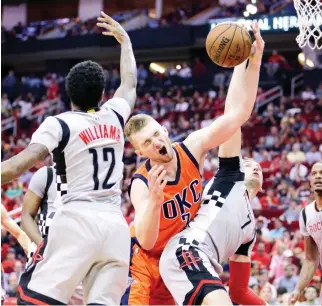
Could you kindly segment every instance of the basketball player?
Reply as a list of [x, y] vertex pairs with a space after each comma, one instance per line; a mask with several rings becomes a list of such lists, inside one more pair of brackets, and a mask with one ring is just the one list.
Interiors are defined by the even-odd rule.
[[[55, 171], [53, 166], [51, 167], [42, 167], [34, 174], [29, 184], [28, 189], [24, 197], [21, 224], [22, 227], [33, 242], [32, 252], [34, 252], [41, 242], [48, 234], [51, 223], [57, 209], [61, 204], [57, 197], [56, 182], [57, 180]], [[81, 284], [79, 284], [68, 303], [70, 305], [83, 305], [83, 289]], [[28, 263], [32, 262], [32, 258], [29, 258]]]
[[[263, 177], [261, 168], [254, 160], [247, 160], [243, 162], [240, 156], [241, 152], [241, 128], [227, 141], [219, 147], [219, 169], [215, 176], [206, 186], [203, 193], [200, 208], [194, 220], [190, 222], [187, 228], [170, 240], [164, 250], [160, 260], [160, 272], [165, 283], [178, 305], [232, 305], [230, 298], [236, 303], [246, 305], [265, 305], [267, 304], [248, 288], [251, 266], [250, 254], [255, 241], [255, 220], [250, 203], [262, 187]], [[221, 263], [230, 257], [230, 281], [229, 285], [230, 297], [227, 293], [218, 275], [222, 270]], [[225, 114], [235, 107], [230, 98], [238, 95], [241, 100], [245, 92], [234, 91], [238, 88], [230, 88], [225, 105]], [[242, 80], [245, 76], [245, 70], [246, 62], [235, 68], [232, 81]]]
[[29, 238], [26, 234], [16, 223], [8, 214], [6, 209], [1, 203], [1, 224], [9, 233], [15, 237], [24, 250], [24, 251], [27, 255], [31, 242]]
[[[9, 233], [15, 237], [24, 250], [25, 253], [28, 254], [30, 248], [31, 242], [29, 238], [26, 234], [16, 223], [8, 214], [6, 209], [1, 203], [1, 224]], [[3, 304], [4, 300], [6, 296], [5, 289], [4, 272], [1, 264], [1, 303]]]
[[[49, 227], [52, 220], [57, 209], [55, 202], [57, 197], [56, 184], [56, 174], [53, 167], [42, 167], [34, 174], [29, 184], [28, 189], [24, 197], [21, 224], [22, 228], [30, 238], [37, 246], [40, 244], [44, 237], [48, 235]], [[36, 216], [38, 220], [36, 221]]]
[[[293, 306], [296, 303], [301, 293], [310, 283], [320, 263], [322, 266], [322, 162], [317, 162], [312, 167], [310, 177], [310, 181], [311, 187], [314, 192], [314, 196], [315, 200], [304, 208], [302, 209], [299, 220], [300, 230], [301, 233], [304, 237], [305, 259], [300, 273], [300, 277], [295, 290], [291, 293], [289, 301]], [[320, 297], [320, 305], [322, 305], [322, 291]]]
[[72, 110], [54, 117], [48, 117], [33, 135], [30, 145], [21, 153], [2, 163], [1, 175], [3, 184], [20, 175], [38, 161], [43, 159], [52, 151], [57, 175], [57, 193], [63, 204], [57, 211], [51, 223], [49, 234], [40, 244], [33, 257], [33, 262], [23, 274], [18, 288], [19, 304], [39, 304], [60, 305], [68, 302], [78, 284], [83, 280], [84, 292], [84, 303], [89, 304], [101, 304], [106, 305], [119, 304], [126, 287], [129, 264], [130, 232], [120, 209], [121, 199], [120, 183], [122, 179], [123, 168], [122, 157], [124, 149], [123, 127], [133, 109], [136, 98], [136, 64], [129, 37], [121, 25], [102, 12], [98, 25], [106, 30], [103, 34], [115, 37], [121, 45], [121, 83], [113, 98], [97, 108], [104, 92], [104, 76], [103, 69], [97, 63], [90, 61], [79, 63], [71, 69], [66, 79], [66, 89], [71, 100]]
[[[254, 105], [259, 77], [259, 72], [264, 45], [257, 24], [253, 29], [256, 39], [254, 46], [257, 50], [250, 59], [248, 68], [241, 78], [235, 76], [230, 84], [230, 90], [238, 94], [234, 96], [228, 93], [226, 104], [233, 104], [224, 115], [216, 120], [208, 127], [195, 132], [190, 135], [181, 143], [171, 144], [167, 130], [159, 125], [155, 120], [146, 115], [137, 115], [132, 117], [126, 125], [125, 133], [135, 148], [137, 154], [148, 158], [147, 162], [141, 165], [133, 176], [130, 192], [131, 199], [135, 209], [134, 229], [132, 229], [133, 244], [130, 271], [130, 285], [122, 300], [122, 304], [137, 305], [167, 305], [174, 304], [173, 298], [162, 281], [159, 270], [159, 260], [162, 252], [168, 240], [182, 230], [196, 214], [200, 204], [202, 189], [202, 179], [200, 173], [202, 161], [207, 151], [219, 145], [232, 136], [249, 117]], [[239, 94], [244, 91], [244, 95]]]

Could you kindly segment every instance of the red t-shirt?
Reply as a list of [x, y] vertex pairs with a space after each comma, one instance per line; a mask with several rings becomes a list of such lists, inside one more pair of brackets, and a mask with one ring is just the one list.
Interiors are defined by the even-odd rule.
[[5, 273], [10, 273], [14, 272], [14, 268], [15, 264], [17, 261], [16, 259], [11, 260], [7, 260], [7, 259], [2, 262], [2, 266]]
[[271, 261], [271, 257], [266, 253], [265, 253], [262, 255], [261, 255], [256, 252], [255, 251], [251, 258], [253, 261], [257, 261], [259, 262], [268, 269], [269, 269], [270, 263]]
[[53, 99], [57, 98], [57, 97], [59, 93], [59, 87], [57, 83], [56, 84], [52, 84], [48, 89], [47, 94], [47, 96], [49, 100], [53, 100]]

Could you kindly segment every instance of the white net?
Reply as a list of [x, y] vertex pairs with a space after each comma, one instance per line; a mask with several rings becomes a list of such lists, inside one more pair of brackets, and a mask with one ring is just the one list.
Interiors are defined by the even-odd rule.
[[302, 48], [306, 45], [313, 49], [322, 49], [322, 0], [294, 0], [294, 5], [297, 12], [298, 18], [299, 30], [300, 32], [296, 39], [298, 44]]

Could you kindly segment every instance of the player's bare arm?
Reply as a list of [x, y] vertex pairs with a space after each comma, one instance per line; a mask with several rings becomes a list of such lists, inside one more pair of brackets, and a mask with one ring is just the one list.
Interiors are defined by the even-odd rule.
[[31, 243], [30, 239], [29, 238], [26, 234], [16, 223], [8, 214], [7, 211], [3, 205], [1, 205], [1, 225], [11, 234], [17, 239], [19, 243], [23, 248], [26, 254], [28, 254], [28, 250]]
[[300, 277], [295, 289], [291, 294], [288, 302], [292, 305], [296, 303], [302, 291], [308, 286], [312, 279], [318, 267], [319, 263], [319, 252], [318, 248], [316, 244], [311, 236], [305, 236], [304, 239], [305, 259], [300, 273]]
[[41, 144], [34, 143], [30, 145], [20, 153], [5, 161], [1, 163], [1, 185], [6, 184], [14, 179], [18, 178], [22, 174], [33, 166], [39, 161], [43, 161], [49, 153], [47, 147]]
[[153, 248], [157, 240], [159, 231], [161, 206], [163, 202], [164, 198], [163, 190], [167, 183], [166, 172], [163, 168], [163, 166], [155, 166], [150, 169], [148, 177], [148, 188], [143, 181], [139, 179], [135, 179], [132, 184], [131, 191], [131, 200], [135, 209], [135, 217], [134, 221], [135, 227], [135, 234], [142, 248], [149, 250]]
[[[198, 161], [200, 161], [202, 156], [209, 150], [220, 145], [226, 141], [236, 133], [239, 128], [249, 119], [255, 103], [259, 79], [259, 74], [262, 56], [265, 44], [261, 36], [258, 24], [255, 24], [252, 28], [256, 39], [252, 46], [253, 52], [249, 59], [249, 63], [241, 83], [238, 78], [232, 79], [231, 85], [238, 92], [238, 96], [227, 96], [226, 103], [233, 105], [225, 114], [217, 119], [208, 127], [195, 132], [188, 136], [184, 143], [189, 149]], [[241, 91], [245, 94], [240, 95]]]
[[40, 205], [41, 207], [42, 198], [37, 195], [34, 193], [29, 189], [28, 189], [24, 197], [23, 204], [21, 220], [21, 227], [34, 243], [38, 246], [42, 240], [42, 237], [38, 227], [35, 219], [37, 215]]
[[[246, 65], [247, 61], [244, 61], [243, 63], [235, 67], [232, 77], [231, 84], [232, 86], [229, 86], [227, 97], [225, 103], [225, 114], [231, 111], [235, 107], [234, 102], [234, 97], [241, 97], [245, 95], [245, 91], [240, 92], [239, 86], [234, 86], [236, 84], [242, 83], [245, 77], [246, 69]], [[230, 138], [219, 147], [219, 157], [227, 158], [232, 157], [239, 156], [241, 151], [241, 129], [239, 128], [231, 138]]]
[[133, 51], [131, 42], [128, 34], [119, 23], [103, 12], [101, 12], [102, 17], [97, 18], [100, 23], [97, 23], [98, 26], [106, 30], [101, 34], [108, 36], [113, 36], [120, 43], [121, 47], [121, 54], [120, 69], [121, 83], [119, 87], [115, 92], [114, 96], [124, 98], [129, 104], [133, 111], [136, 99], [137, 74], [137, 70], [136, 63]]

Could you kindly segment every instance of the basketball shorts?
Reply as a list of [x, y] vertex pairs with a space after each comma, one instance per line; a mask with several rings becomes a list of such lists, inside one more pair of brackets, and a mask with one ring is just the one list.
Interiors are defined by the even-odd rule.
[[218, 274], [221, 268], [219, 264], [216, 268], [209, 259], [209, 257], [205, 252], [198, 248], [198, 243], [192, 240], [191, 244], [187, 244], [185, 238], [181, 238], [177, 236], [167, 244], [166, 248], [163, 252], [161, 257], [159, 266], [161, 275], [167, 287], [172, 294], [178, 306], [179, 305], [200, 305], [207, 294], [215, 290], [221, 289], [225, 290], [219, 277]]
[[122, 299], [121, 305], [175, 305], [174, 299], [162, 280], [159, 270], [159, 257], [153, 257], [149, 255], [136, 244], [133, 238], [131, 260], [128, 285], [127, 289]]
[[207, 294], [215, 290], [225, 290], [218, 275], [222, 272], [222, 267], [220, 263], [235, 254], [249, 256], [255, 241], [255, 234], [251, 224], [248, 230], [243, 231], [237, 220], [231, 216], [232, 221], [228, 221], [224, 216], [219, 215], [217, 221], [218, 230], [216, 235], [209, 236], [206, 231], [195, 228], [188, 228], [171, 239], [166, 246], [162, 254], [159, 267], [161, 275], [167, 287], [173, 296], [178, 305], [200, 305]]
[[127, 224], [119, 210], [113, 210], [99, 203], [79, 202], [73, 202], [62, 206], [57, 212], [52, 222], [49, 234], [41, 243], [33, 256], [33, 260], [27, 267], [21, 278], [18, 289], [18, 304], [38, 304], [58, 305], [67, 304], [82, 280], [84, 289], [84, 304], [95, 304], [112, 305], [119, 304], [126, 287], [129, 266], [130, 250], [130, 232]]

